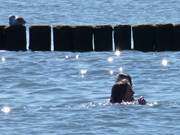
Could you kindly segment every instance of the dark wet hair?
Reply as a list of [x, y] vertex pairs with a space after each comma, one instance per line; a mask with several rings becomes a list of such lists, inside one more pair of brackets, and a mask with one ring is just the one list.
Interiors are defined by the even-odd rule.
[[114, 84], [111, 91], [111, 95], [110, 102], [113, 103], [121, 103], [125, 96], [125, 95], [128, 85], [127, 83], [117, 83], [115, 84]]
[[122, 80], [123, 79], [127, 79], [132, 87], [132, 81], [131, 76], [127, 74], [122, 73], [120, 74], [119, 74], [117, 79], [116, 82], [118, 82]]

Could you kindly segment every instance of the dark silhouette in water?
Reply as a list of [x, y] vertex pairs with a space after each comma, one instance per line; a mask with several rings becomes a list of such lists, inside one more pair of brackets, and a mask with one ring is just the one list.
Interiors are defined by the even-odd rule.
[[20, 25], [18, 26], [23, 26], [27, 23], [26, 22], [23, 17], [17, 16], [16, 16], [13, 15], [9, 17], [9, 25], [11, 26], [15, 26]]
[[127, 79], [132, 87], [132, 80], [130, 76], [131, 75], [125, 74], [121, 74], [123, 73], [119, 74], [117, 79], [116, 82], [118, 82], [122, 80], [123, 79]]
[[[134, 92], [132, 88], [132, 80], [130, 76], [126, 74], [119, 74], [115, 84], [113, 86], [111, 91], [111, 95], [110, 102], [113, 103], [120, 103], [124, 101], [125, 102], [132, 102], [137, 101], [134, 98]], [[146, 104], [146, 100], [142, 97], [141, 97], [138, 100], [137, 99], [138, 103], [142, 105]]]

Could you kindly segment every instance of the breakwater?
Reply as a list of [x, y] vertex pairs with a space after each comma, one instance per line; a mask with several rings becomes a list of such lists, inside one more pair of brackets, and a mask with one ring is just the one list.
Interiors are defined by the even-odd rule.
[[137, 50], [146, 52], [149, 51], [180, 51], [180, 25], [176, 24], [177, 25], [169, 24], [157, 24], [153, 25], [149, 24], [144, 24], [142, 25], [133, 25], [135, 26], [127, 25], [116, 25], [114, 26], [110, 25], [82, 26], [58, 25], [54, 26], [46, 25], [34, 25], [29, 27], [21, 26], [10, 26], [0, 25], [0, 50], [19, 51], [24, 51], [28, 50], [37, 51], [51, 51], [51, 45], [54, 51], [70, 51], [74, 52], [97, 51], [101, 51], [124, 50]]

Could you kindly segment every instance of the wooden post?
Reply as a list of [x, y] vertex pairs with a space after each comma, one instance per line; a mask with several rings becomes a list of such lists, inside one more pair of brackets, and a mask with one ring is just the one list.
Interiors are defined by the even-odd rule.
[[129, 25], [118, 25], [114, 27], [114, 36], [115, 50], [130, 50], [131, 48], [131, 26]]
[[94, 27], [94, 41], [95, 51], [112, 51], [112, 26], [110, 25], [101, 25], [103, 26], [98, 26]]
[[30, 50], [35, 51], [50, 51], [51, 49], [51, 27], [48, 25], [41, 26], [35, 25], [37, 26], [33, 25], [35, 26], [31, 26], [29, 29], [30, 34], [29, 32], [30, 37], [29, 40], [30, 40], [29, 47]]
[[155, 26], [153, 25], [136, 25], [138, 26], [133, 26], [133, 36], [134, 46], [134, 50], [145, 51], [143, 52], [150, 51], [154, 51], [155, 45]]
[[5, 28], [5, 40], [4, 38], [5, 42], [4, 40], [5, 44], [5, 50], [14, 51], [25, 51], [26, 49], [26, 28], [25, 26], [21, 26], [17, 25], [15, 26], [9, 26]]

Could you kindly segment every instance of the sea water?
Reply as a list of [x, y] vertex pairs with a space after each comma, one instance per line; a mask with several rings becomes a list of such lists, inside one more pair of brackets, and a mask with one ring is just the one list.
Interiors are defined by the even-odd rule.
[[[110, 135], [114, 135], [121, 134], [132, 135], [136, 134], [141, 135], [145, 134], [150, 135], [154, 134], [159, 135], [180, 135], [180, 99], [179, 101], [180, 93], [179, 91], [180, 87], [179, 81], [180, 69], [180, 52], [147, 52], [147, 53], [136, 51], [100, 52], [87, 52], [83, 53], [73, 52], [34, 52], [28, 51], [26, 52], [0, 51], [0, 134], [5, 135], [72, 135], [80, 135], [78, 134], [93, 135], [101, 134]], [[31, 0], [27, 1], [21, 0], [10, 0], [4, 1], [0, 0], [0, 24], [8, 24], [8, 16], [13, 14], [23, 16], [27, 21], [27, 26], [34, 24], [47, 24], [51, 25], [58, 24], [68, 24], [72, 25], [87, 24], [122, 24], [167, 23], [179, 23], [180, 10], [178, 6], [180, 2], [173, 0], [168, 1], [158, 0], [147, 1], [145, 0], [107, 0], [96, 1], [90, 0], [48, 0]], [[117, 74], [121, 72], [131, 74], [133, 81], [133, 88], [135, 92], [135, 97], [144, 96], [148, 102], [147, 105], [119, 104], [110, 104], [109, 99], [112, 86], [116, 80]]]
[[136, 24], [153, 23], [151, 24], [160, 23], [180, 23], [180, 9], [179, 4], [180, 6], [180, 1], [176, 0], [116, 0], [9, 0], [3, 1], [5, 0], [0, 0], [0, 24], [8, 24], [8, 15], [18, 15], [23, 16], [26, 20], [28, 25], [37, 24], [72, 24], [70, 25], [85, 24], [132, 24], [132, 25]]
[[[124, 51], [117, 54], [113, 52], [93, 52], [81, 53], [59, 52], [14, 52], [2, 51], [0, 54], [0, 109], [0, 130], [2, 135], [23, 134], [73, 134], [148, 134], [180, 134], [180, 103], [179, 98], [180, 94], [179, 90], [180, 86], [179, 82], [180, 52], [162, 52], [156, 53], [154, 52], [144, 53], [136, 51]], [[115, 81], [117, 74], [122, 72], [129, 73], [133, 79], [133, 86], [135, 93], [135, 97], [140, 97], [142, 94], [149, 103], [146, 105], [109, 104], [109, 99], [112, 86]]]

